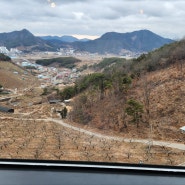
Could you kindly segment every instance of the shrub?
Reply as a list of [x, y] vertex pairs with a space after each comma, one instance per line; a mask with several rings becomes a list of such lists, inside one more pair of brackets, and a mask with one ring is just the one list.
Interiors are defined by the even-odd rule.
[[136, 123], [138, 128], [140, 120], [141, 119], [143, 111], [143, 105], [136, 101], [136, 100], [131, 99], [127, 101], [127, 106], [125, 110], [128, 115], [132, 117], [132, 118], [131, 122]]
[[0, 61], [11, 61], [11, 58], [8, 56], [2, 53], [0, 53]]
[[69, 86], [71, 87], [66, 87], [61, 93], [60, 91], [60, 96], [63, 102], [65, 99], [69, 99], [73, 97], [73, 95], [74, 97], [76, 93], [75, 86]]

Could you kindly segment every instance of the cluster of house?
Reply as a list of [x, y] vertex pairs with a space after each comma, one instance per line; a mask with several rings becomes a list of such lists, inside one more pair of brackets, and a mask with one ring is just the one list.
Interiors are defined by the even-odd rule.
[[59, 52], [60, 54], [66, 56], [64, 55], [69, 56], [74, 55], [75, 51], [73, 48], [60, 48]]
[[58, 70], [56, 74], [52, 77], [54, 78], [51, 78], [51, 83], [55, 84], [66, 83], [74, 82], [76, 78], [78, 78], [80, 76], [80, 72], [78, 72], [76, 68], [71, 69], [73, 70], [68, 69], [64, 69]]
[[10, 50], [9, 50], [5, 47], [4, 46], [0, 46], [0, 53], [2, 53], [8, 55], [8, 56], [13, 57], [18, 56], [16, 55], [23, 53], [21, 51], [16, 48], [10, 48]]
[[78, 72], [75, 68], [71, 70], [72, 69], [62, 68], [60, 69], [52, 67], [40, 67], [42, 68], [38, 68], [39, 73], [37, 77], [44, 82], [46, 83], [44, 84], [51, 84], [55, 85], [60, 84], [67, 84], [73, 82], [80, 76], [80, 72]]
[[[85, 56], [86, 58], [86, 56], [93, 57], [99, 56], [99, 54], [97, 53], [90, 53], [86, 51], [78, 51], [73, 48], [61, 48], [59, 49], [55, 52], [50, 52], [52, 51], [48, 52], [39, 52], [39, 54], [40, 56], [45, 55], [49, 55], [64, 56], [75, 56], [73, 57], [77, 56], [81, 57]], [[37, 53], [38, 55], [38, 52]]]
[[76, 79], [77, 78], [81, 75], [79, 71], [78, 72], [76, 68], [71, 69], [65, 68], [59, 68], [42, 66], [28, 60], [25, 60], [21, 62], [17, 62], [17, 64], [23, 67], [29, 67], [31, 71], [37, 74], [38, 79], [42, 82], [43, 85], [41, 86], [49, 85], [66, 84], [74, 82]]

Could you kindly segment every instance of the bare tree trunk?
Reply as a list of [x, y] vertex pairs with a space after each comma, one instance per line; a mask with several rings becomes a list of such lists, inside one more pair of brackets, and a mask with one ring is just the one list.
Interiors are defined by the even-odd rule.
[[153, 85], [151, 81], [149, 84], [149, 80], [148, 82], [146, 74], [144, 74], [143, 79], [144, 79], [143, 82], [143, 92], [144, 102], [146, 114], [145, 117], [146, 115], [146, 123], [148, 124], [149, 128], [149, 135], [148, 140], [149, 138], [148, 146], [147, 155], [150, 155], [151, 148], [153, 144], [153, 140], [152, 136], [153, 132], [153, 125], [151, 119], [151, 109], [150, 111], [151, 105], [150, 106], [151, 102], [150, 100], [151, 96], [151, 92], [154, 87], [154, 83]]

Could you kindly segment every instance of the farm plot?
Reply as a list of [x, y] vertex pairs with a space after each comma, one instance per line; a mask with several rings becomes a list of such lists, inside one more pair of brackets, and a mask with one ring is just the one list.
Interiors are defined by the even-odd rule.
[[152, 146], [149, 148], [148, 146], [141, 143], [136, 143], [132, 141], [126, 143], [126, 142], [110, 139], [101, 138], [68, 128], [53, 122], [46, 119], [41, 121], [41, 120], [28, 119], [26, 120], [17, 120], [17, 118], [9, 118], [5, 119], [0, 119], [0, 158], [28, 159], [51, 160], [62, 160], [81, 161], [122, 162], [137, 163], [142, 162], [144, 163], [155, 164], [159, 163], [160, 158], [160, 163], [165, 164], [172, 165], [179, 164], [185, 161], [184, 152], [181, 150], [173, 149], [161, 146]]

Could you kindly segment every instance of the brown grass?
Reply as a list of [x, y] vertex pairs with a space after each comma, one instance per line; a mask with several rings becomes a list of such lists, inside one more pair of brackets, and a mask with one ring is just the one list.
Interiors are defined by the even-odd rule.
[[[143, 122], [140, 123], [138, 129], [134, 124], [129, 122], [131, 117], [127, 116], [123, 120], [121, 117], [123, 114], [125, 106], [124, 94], [122, 95], [115, 95], [112, 88], [106, 95], [103, 100], [98, 99], [98, 95], [95, 101], [91, 105], [84, 108], [86, 113], [93, 119], [87, 123], [92, 127], [98, 128], [102, 130], [106, 130], [107, 132], [114, 131], [119, 135], [126, 137], [139, 138], [152, 138], [156, 140], [177, 141], [185, 142], [185, 135], [181, 133], [179, 128], [185, 125], [185, 76], [184, 74], [185, 68], [184, 65], [181, 72], [175, 65], [168, 68], [148, 73], [142, 76], [134, 81], [132, 86], [128, 92], [126, 98], [127, 100], [131, 98], [136, 100], [140, 102], [144, 105]], [[148, 85], [148, 90], [150, 90], [149, 103], [150, 115], [150, 119], [147, 123], [146, 116], [146, 112], [145, 108], [146, 106], [144, 97], [145, 91], [145, 86], [146, 82]], [[126, 122], [127, 127], [123, 127]], [[152, 133], [150, 131], [152, 127]]]
[[185, 158], [183, 151], [177, 150], [173, 150], [169, 148], [156, 146], [152, 146], [149, 153], [147, 149], [147, 145], [139, 144], [134, 142], [134, 140], [129, 143], [113, 140], [103, 139], [91, 136], [89, 136], [84, 133], [78, 132], [54, 123], [34, 120], [16, 120], [12, 118], [8, 118], [1, 120], [0, 125], [1, 136], [0, 137], [0, 158], [27, 159], [55, 160], [89, 161], [95, 161], [131, 163], [137, 163], [141, 162], [152, 164], [158, 164], [175, 165], [184, 162]]
[[[143, 96], [144, 92], [143, 84], [145, 79], [149, 85], [153, 84], [150, 97], [150, 110], [151, 116], [150, 121], [150, 125], [152, 124], [152, 133], [149, 132], [151, 127], [145, 123], [140, 124], [139, 128], [132, 124], [127, 124], [127, 128], [120, 130], [123, 123], [120, 118], [123, 108], [122, 100], [117, 97], [112, 96], [111, 92], [107, 92], [106, 98], [96, 103], [96, 105], [87, 111], [95, 116], [87, 126], [76, 124], [75, 125], [95, 132], [99, 132], [103, 134], [115, 136], [121, 136], [127, 138], [133, 138], [129, 143], [108, 139], [104, 139], [82, 133], [65, 127], [50, 121], [39, 121], [38, 119], [51, 117], [51, 108], [55, 106], [60, 109], [60, 105], [50, 105], [41, 98], [41, 92], [31, 91], [24, 96], [18, 98], [19, 105], [15, 107], [15, 114], [8, 114], [0, 113], [0, 158], [29, 159], [61, 160], [118, 162], [129, 163], [140, 163], [173, 165], [182, 164], [185, 160], [184, 151], [161, 146], [151, 146], [150, 150], [148, 144], [142, 144], [134, 142], [134, 138], [151, 138], [157, 140], [178, 141], [184, 142], [184, 135], [179, 132], [179, 127], [184, 126], [185, 122], [184, 114], [185, 112], [185, 91], [184, 74], [174, 66], [172, 67], [147, 74], [146, 78], [140, 78], [134, 84], [130, 90], [127, 98], [135, 98], [144, 104]], [[4, 79], [6, 74], [1, 73], [4, 70], [0, 69], [0, 74]], [[13, 86], [10, 82], [6, 82], [9, 86]], [[31, 101], [32, 106], [28, 106]], [[9, 70], [7, 73], [11, 76]], [[5, 105], [9, 105], [8, 101]], [[57, 118], [57, 114], [53, 117]], [[36, 104], [40, 102], [43, 104]]]
[[[20, 68], [12, 63], [8, 62], [1, 62], [0, 60], [0, 83], [4, 88], [13, 89], [17, 88], [18, 89], [22, 89], [30, 86], [39, 85], [38, 80], [29, 73], [26, 76], [24, 73], [25, 71], [21, 68]], [[15, 72], [18, 72], [18, 74], [13, 73]]]

